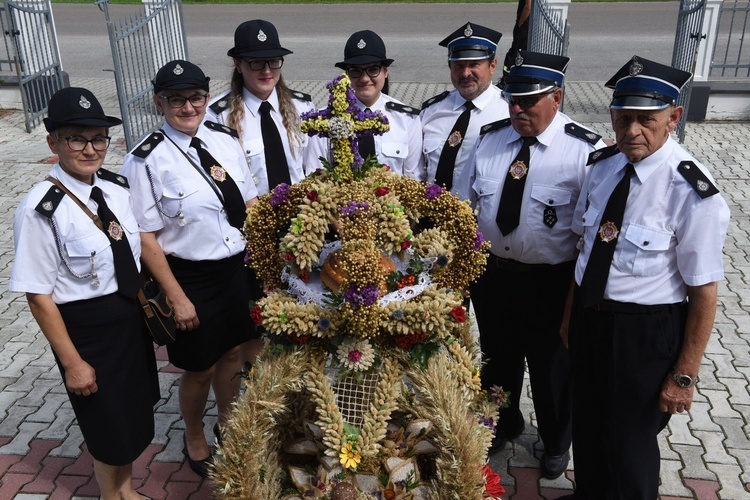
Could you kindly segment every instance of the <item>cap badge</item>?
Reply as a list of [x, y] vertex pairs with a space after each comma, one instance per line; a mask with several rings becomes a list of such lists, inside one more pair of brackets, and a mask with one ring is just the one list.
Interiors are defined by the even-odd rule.
[[267, 35], [262, 31], [264, 30], [259, 30], [259, 32], [257, 36], [257, 39], [261, 42], [265, 42], [267, 39]]
[[173, 72], [174, 74], [179, 76], [180, 75], [184, 72], [184, 69], [178, 64], [176, 64], [175, 69], [174, 67]]
[[619, 235], [619, 231], [617, 227], [613, 222], [608, 221], [600, 226], [598, 233], [602, 242], [608, 243], [616, 239]]
[[47, 201], [42, 204], [42, 208], [46, 211], [52, 211], [53, 207], [54, 209], [54, 205], [51, 201]]
[[471, 37], [473, 33], [473, 29], [471, 28], [470, 24], [467, 24], [465, 29], [464, 32], [464, 36], [467, 37]]
[[91, 107], [91, 103], [82, 95], [79, 101], [79, 105], [84, 109], [88, 109]]
[[519, 52], [516, 56], [514, 63], [515, 66], [522, 66], [523, 62], [524, 62], [523, 58]]
[[449, 147], [455, 147], [460, 145], [463, 139], [460, 131], [456, 130], [448, 137], [447, 142]]
[[519, 180], [523, 178], [528, 172], [528, 168], [526, 164], [522, 161], [516, 161], [510, 166], [509, 171], [511, 177], [515, 180]]
[[361, 50], [362, 48], [363, 50], [366, 46], [366, 42], [362, 39], [359, 39], [361, 40], [357, 43], [357, 48]]
[[703, 192], [707, 191], [709, 188], [709, 184], [706, 182], [702, 180], [698, 180], [697, 183], [697, 187], [698, 191]]
[[634, 57], [632, 61], [628, 71], [630, 76], [636, 76], [640, 74], [643, 70], [643, 65]]
[[109, 223], [108, 232], [109, 237], [115, 241], [119, 241], [122, 240], [123, 234], [122, 228], [117, 222], [113, 221]]

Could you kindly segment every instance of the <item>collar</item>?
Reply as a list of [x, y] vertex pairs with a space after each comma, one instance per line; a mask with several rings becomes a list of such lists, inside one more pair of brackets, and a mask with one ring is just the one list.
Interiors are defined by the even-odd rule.
[[[672, 156], [676, 143], [672, 137], [670, 136], [662, 147], [647, 157], [640, 161], [633, 164], [635, 168], [635, 173], [641, 183], [644, 183], [666, 160]], [[621, 169], [629, 161], [625, 157], [625, 163], [621, 164]]]
[[[552, 142], [562, 124], [562, 119], [559, 112], [555, 114], [553, 119], [544, 131], [536, 137], [539, 144], [548, 147]], [[521, 135], [511, 127], [512, 131], [508, 134], [507, 141], [507, 145], [521, 140]]]
[[364, 105], [357, 97], [355, 104], [360, 110], [364, 110], [368, 108], [372, 111], [384, 111], [385, 107], [386, 100], [384, 98], [384, 94], [381, 92], [377, 100], [373, 105], [369, 106]]
[[[169, 137], [181, 150], [186, 151], [190, 148], [192, 137], [175, 129], [165, 122], [162, 128]], [[203, 145], [206, 145], [206, 141], [200, 138], [205, 137], [208, 131], [202, 123], [201, 123], [195, 135], [200, 139]], [[169, 138], [164, 141], [169, 143]]]
[[70, 175], [57, 163], [53, 168], [49, 175], [57, 179], [81, 201], [85, 201], [90, 199], [91, 190], [93, 186], [99, 185], [102, 183], [95, 174], [93, 175], [94, 181], [92, 185], [90, 185], [79, 180]]
[[[477, 109], [481, 111], [491, 103], [494, 98], [501, 98], [499, 89], [490, 82], [489, 87], [472, 101], [472, 102]], [[453, 110], [456, 111], [462, 110], [466, 101], [460, 94], [457, 89], [454, 89], [453, 102]], [[495, 96], [495, 90], [499, 94]]]
[[[253, 94], [250, 91], [243, 87], [243, 101], [246, 107], [255, 117], [259, 116], [259, 107], [263, 101]], [[276, 88], [274, 87], [267, 100], [275, 111], [279, 113], [279, 103]]]

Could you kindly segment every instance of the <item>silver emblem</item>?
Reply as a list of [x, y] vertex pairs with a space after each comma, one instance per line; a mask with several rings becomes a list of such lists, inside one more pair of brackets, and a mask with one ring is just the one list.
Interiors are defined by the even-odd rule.
[[636, 76], [640, 74], [643, 70], [643, 66], [638, 60], [635, 56], [632, 61], [628, 71], [630, 76]]
[[119, 183], [124, 184], [125, 182], [125, 181], [124, 177], [120, 176], [117, 176], [116, 179]]
[[303, 98], [303, 96], [301, 92], [294, 92], [293, 95], [298, 98]]
[[50, 201], [45, 201], [42, 206], [45, 211], [52, 211], [53, 207], [54, 209], [54, 204]]
[[465, 29], [464, 32], [464, 36], [467, 37], [471, 37], [473, 33], [473, 29], [471, 28], [470, 24], [467, 24]]
[[231, 133], [231, 129], [227, 126], [222, 126], [223, 130], [228, 133]]
[[148, 151], [152, 148], [151, 144], [145, 144], [141, 146], [141, 150], [145, 152]]
[[361, 50], [362, 48], [363, 50], [366, 46], [366, 42], [362, 39], [359, 39], [361, 40], [357, 43], [357, 48]]
[[219, 108], [226, 108], [228, 104], [228, 101], [226, 100], [222, 100], [217, 103], [217, 104]]
[[698, 180], [697, 183], [697, 188], [700, 192], [704, 192], [708, 190], [709, 189], [709, 185], [707, 182], [700, 180]]
[[592, 154], [592, 158], [595, 160], [599, 158], [602, 154], [602, 152], [598, 151], [597, 151]]
[[176, 64], [175, 69], [174, 67], [173, 72], [174, 74], [179, 76], [180, 75], [184, 72], [184, 69], [178, 64]]
[[264, 30], [259, 30], [259, 32], [257, 36], [257, 39], [261, 42], [265, 42], [267, 39], [267, 35], [262, 31]]
[[488, 129], [489, 131], [490, 125], [484, 125], [482, 128], [482, 132], [486, 132]]
[[91, 103], [82, 95], [79, 101], [79, 105], [84, 109], [88, 109], [91, 107]]
[[593, 140], [596, 138], [596, 134], [589, 132], [590, 133], [586, 133], [585, 135], [588, 139]]
[[403, 111], [407, 112], [411, 112], [412, 110], [412, 108], [407, 106], [406, 105], [403, 109]]
[[514, 63], [515, 66], [522, 66], [523, 62], [524, 62], [523, 58], [519, 52], [516, 56]]

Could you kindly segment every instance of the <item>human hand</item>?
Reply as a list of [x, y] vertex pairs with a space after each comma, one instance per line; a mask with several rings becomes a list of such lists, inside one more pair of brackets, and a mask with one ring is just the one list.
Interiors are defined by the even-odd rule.
[[185, 295], [181, 298], [173, 301], [171, 301], [174, 309], [174, 316], [176, 325], [178, 330], [191, 331], [198, 328], [200, 322], [193, 304]]
[[96, 377], [95, 370], [86, 362], [81, 359], [74, 364], [65, 368], [65, 384], [68, 391], [80, 396], [88, 396], [98, 391], [98, 387], [96, 383]]
[[669, 374], [665, 379], [663, 383], [659, 399], [659, 405], [660, 411], [671, 414], [680, 413], [684, 411], [689, 411], [691, 407], [695, 387], [684, 388], [679, 386]]

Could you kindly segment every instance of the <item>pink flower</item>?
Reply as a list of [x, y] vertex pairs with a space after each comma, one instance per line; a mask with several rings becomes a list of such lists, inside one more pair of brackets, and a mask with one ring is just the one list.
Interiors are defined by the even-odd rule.
[[286, 261], [290, 261], [294, 260], [294, 254], [291, 252], [287, 252], [284, 257], [284, 258]]
[[362, 353], [357, 350], [353, 350], [349, 352], [348, 356], [348, 360], [351, 362], [356, 363], [360, 361], [362, 357]]
[[376, 195], [379, 196], [383, 196], [389, 193], [390, 191], [390, 189], [386, 187], [379, 187], [377, 188], [376, 189]]
[[307, 192], [306, 197], [313, 202], [318, 200], [318, 193], [314, 190], [310, 190], [312, 191]]
[[410, 240], [406, 240], [402, 242], [401, 241], [400, 247], [401, 245], [401, 250], [404, 251], [409, 248], [410, 248], [412, 244]]

